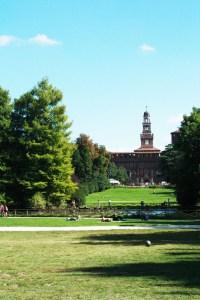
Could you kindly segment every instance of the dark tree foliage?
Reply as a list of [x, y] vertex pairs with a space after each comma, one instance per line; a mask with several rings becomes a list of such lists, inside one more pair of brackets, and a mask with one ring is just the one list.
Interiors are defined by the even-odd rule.
[[5, 90], [0, 87], [0, 188], [1, 200], [7, 201], [6, 200], [6, 188], [10, 179], [11, 172], [10, 171], [9, 163], [10, 159], [9, 152], [10, 130], [10, 123], [12, 108], [11, 102], [8, 91]]
[[73, 156], [73, 164], [75, 171], [75, 175], [78, 179], [79, 183], [79, 190], [74, 194], [74, 198], [82, 203], [84, 203], [85, 196], [90, 193], [104, 190], [109, 187], [109, 183], [108, 179], [107, 172], [109, 161], [109, 155], [105, 148], [105, 147], [94, 144], [93, 142], [87, 135], [81, 134], [79, 138], [77, 138], [76, 143], [76, 149]]
[[177, 200], [183, 208], [193, 208], [197, 205], [200, 200], [200, 109], [194, 108], [192, 112], [189, 116], [185, 116], [181, 124], [179, 133], [179, 137], [175, 144], [168, 146], [161, 156], [162, 168], [167, 180], [176, 185]]
[[14, 200], [15, 204], [19, 207], [28, 207], [32, 205], [32, 198], [36, 199], [35, 195], [41, 194], [42, 199], [46, 200], [46, 206], [59, 206], [71, 197], [75, 190], [75, 185], [71, 179], [73, 171], [71, 159], [74, 149], [69, 139], [69, 129], [71, 125], [65, 113], [65, 107], [60, 104], [62, 97], [62, 93], [58, 90], [49, 84], [47, 80], [43, 80], [34, 88], [29, 92], [26, 93], [14, 101], [14, 111], [12, 115], [12, 132], [13, 138], [10, 146], [13, 152], [11, 157], [12, 177], [12, 181], [10, 185], [10, 195]]
[[126, 184], [128, 183], [129, 179], [126, 169], [123, 167], [118, 167], [114, 162], [110, 161], [108, 167], [108, 174], [109, 178], [112, 178], [120, 181], [121, 183]]

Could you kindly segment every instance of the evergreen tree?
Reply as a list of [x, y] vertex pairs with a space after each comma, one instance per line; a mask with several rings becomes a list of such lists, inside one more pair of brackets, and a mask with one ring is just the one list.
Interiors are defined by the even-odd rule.
[[9, 151], [10, 129], [10, 121], [12, 109], [12, 107], [8, 91], [5, 90], [0, 87], [0, 190], [1, 198], [5, 196], [6, 191], [6, 187], [9, 181], [10, 174], [9, 161]]
[[14, 151], [12, 159], [13, 181], [12, 179], [11, 193], [17, 205], [21, 207], [26, 207], [30, 205], [36, 194], [40, 193], [46, 201], [46, 205], [52, 205], [59, 206], [71, 197], [76, 188], [71, 178], [73, 171], [71, 159], [74, 149], [69, 138], [70, 133], [69, 129], [71, 125], [65, 113], [65, 107], [60, 104], [62, 97], [62, 93], [57, 89], [50, 85], [47, 80], [42, 80], [38, 85], [29, 92], [26, 93], [14, 101], [14, 111], [12, 117], [12, 127], [13, 135], [12, 148]]

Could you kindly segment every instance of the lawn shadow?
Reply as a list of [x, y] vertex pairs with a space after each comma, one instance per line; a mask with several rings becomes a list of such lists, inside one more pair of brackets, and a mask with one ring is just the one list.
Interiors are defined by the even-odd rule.
[[139, 225], [143, 226], [161, 225], [200, 225], [200, 220], [198, 219], [194, 219], [184, 220], [186, 219], [181, 220], [167, 219], [167, 220], [163, 218], [164, 219], [152, 217], [152, 219], [150, 215], [148, 221], [146, 221], [145, 225], [144, 225], [144, 221], [139, 218], [137, 219], [127, 219], [123, 221], [121, 221], [120, 226], [130, 226], [130, 223], [133, 223], [133, 225]]
[[[60, 270], [59, 272], [65, 273], [69, 275], [71, 273], [75, 276], [77, 272], [80, 275], [87, 275], [109, 277], [146, 277], [158, 279], [166, 281], [166, 287], [172, 283], [167, 281], [174, 281], [175, 286], [183, 286], [189, 288], [199, 288], [200, 284], [200, 260], [180, 260], [182, 261], [168, 262], [163, 263], [151, 262], [131, 263], [108, 265], [110, 266], [98, 266], [79, 268]], [[157, 281], [158, 285], [161, 283]], [[156, 286], [156, 280], [155, 283]]]
[[168, 191], [164, 192], [163, 190], [163, 192], [161, 191], [157, 192], [159, 191], [155, 191], [153, 192], [152, 193], [152, 194], [157, 195], [165, 195], [169, 197], [170, 195], [173, 196], [175, 195], [175, 192]]
[[[91, 265], [84, 267], [57, 270], [57, 272], [64, 273], [68, 276], [87, 276], [109, 278], [113, 277], [126, 278], [140, 278], [149, 279], [149, 285], [153, 283], [156, 289], [155, 293], [162, 293], [159, 288], [162, 288], [166, 294], [173, 296], [178, 295], [200, 295], [199, 290], [193, 292], [195, 293], [187, 293], [187, 288], [194, 288], [199, 289], [200, 284], [200, 255], [198, 246], [200, 245], [200, 232], [197, 230], [189, 230], [185, 231], [167, 231], [145, 232], [137, 231], [125, 233], [88, 233], [88, 235], [82, 239], [82, 243], [101, 246], [102, 245], [138, 246], [143, 245], [146, 240], [151, 240], [153, 245], [149, 248], [140, 248], [144, 250], [153, 251], [154, 245], [163, 245], [168, 244], [172, 247], [167, 247], [157, 248], [166, 258], [163, 262], [157, 261], [151, 261], [151, 257], [149, 256], [150, 261], [134, 261], [129, 262], [115, 263], [111, 262], [106, 265], [103, 263], [99, 265]], [[176, 289], [176, 292], [168, 290], [171, 287]], [[176, 245], [178, 246], [176, 250]]]
[[144, 243], [147, 239], [151, 241], [152, 245], [173, 244], [183, 244], [200, 245], [200, 232], [199, 230], [169, 231], [158, 231], [154, 232], [150, 231], [145, 231], [147, 232], [137, 230], [132, 233], [106, 233], [102, 234], [102, 233], [89, 234], [83, 237], [81, 243], [84, 244], [97, 245], [110, 244], [117, 245], [115, 244], [137, 246]]

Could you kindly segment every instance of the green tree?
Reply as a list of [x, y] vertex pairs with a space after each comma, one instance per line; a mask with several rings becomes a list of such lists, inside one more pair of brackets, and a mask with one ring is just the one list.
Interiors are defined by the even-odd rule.
[[118, 169], [116, 179], [120, 181], [121, 183], [125, 184], [127, 183], [129, 179], [126, 169], [123, 167], [118, 167]]
[[10, 170], [9, 166], [10, 158], [9, 152], [10, 130], [10, 123], [12, 108], [11, 102], [8, 91], [5, 90], [0, 87], [0, 193], [6, 196], [5, 194], [6, 190], [6, 187], [9, 181], [10, 175]]
[[96, 150], [95, 146], [92, 141], [87, 135], [83, 134], [81, 134], [76, 140], [76, 149], [73, 156], [73, 165], [75, 169], [75, 174], [78, 179], [81, 183], [86, 182], [90, 182], [93, 178], [93, 164], [94, 160], [97, 156]]
[[179, 152], [175, 149], [174, 145], [170, 144], [166, 146], [164, 151], [161, 152], [160, 161], [160, 165], [162, 174], [162, 178], [166, 181], [172, 183], [170, 184], [175, 184], [178, 170], [178, 166], [177, 163], [180, 162], [181, 158]]
[[177, 200], [183, 208], [194, 208], [200, 200], [200, 109], [194, 107], [192, 113], [188, 116], [184, 116], [183, 120], [180, 127], [179, 133], [179, 137], [174, 145], [168, 146], [161, 156], [162, 162], [162, 168], [164, 173], [171, 183], [174, 183], [176, 186]]
[[109, 178], [113, 178], [120, 181], [122, 183], [126, 184], [129, 180], [129, 178], [127, 172], [125, 168], [120, 166], [118, 167], [114, 162], [110, 161], [108, 167], [108, 174]]
[[73, 165], [75, 169], [75, 175], [78, 179], [79, 185], [79, 190], [75, 193], [74, 197], [82, 203], [84, 203], [84, 199], [87, 194], [94, 192], [101, 191], [109, 187], [109, 184], [107, 172], [109, 161], [109, 155], [105, 148], [105, 147], [94, 144], [90, 137], [82, 133], [76, 140], [76, 149], [73, 156]]
[[65, 107], [60, 104], [62, 97], [62, 93], [57, 89], [50, 85], [47, 80], [42, 80], [38, 85], [29, 92], [26, 93], [14, 101], [14, 111], [12, 117], [12, 128], [13, 136], [12, 149], [14, 149], [12, 160], [12, 165], [13, 177], [11, 189], [11, 196], [15, 199], [15, 203], [21, 207], [26, 207], [31, 205], [31, 200], [35, 194], [40, 193], [46, 200], [46, 205], [51, 206], [53, 205], [58, 206], [67, 200], [70, 199], [76, 188], [71, 178], [73, 171], [71, 160], [74, 148], [69, 138], [70, 134], [69, 130], [71, 125], [65, 112]]

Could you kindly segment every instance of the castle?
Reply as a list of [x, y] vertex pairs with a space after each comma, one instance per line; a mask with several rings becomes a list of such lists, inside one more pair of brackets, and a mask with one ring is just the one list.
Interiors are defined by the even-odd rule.
[[160, 150], [154, 147], [153, 142], [154, 137], [151, 131], [151, 126], [150, 115], [148, 111], [146, 110], [143, 115], [143, 121], [142, 125], [143, 129], [141, 135], [140, 133], [141, 146], [137, 149], [132, 152], [114, 152], [110, 153], [112, 161], [118, 166], [123, 166], [127, 171], [129, 178], [130, 183], [134, 185], [154, 184], [158, 184], [160, 181], [159, 163], [160, 159]]

